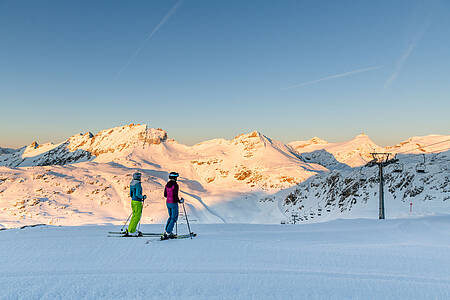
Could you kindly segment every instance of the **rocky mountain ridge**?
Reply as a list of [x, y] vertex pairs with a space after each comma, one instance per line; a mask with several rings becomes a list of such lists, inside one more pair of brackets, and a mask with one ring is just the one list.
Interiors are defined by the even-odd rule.
[[[294, 212], [302, 214], [311, 210], [318, 221], [346, 216], [359, 216], [358, 209], [368, 208], [376, 209], [370, 205], [376, 202], [376, 173], [373, 169], [356, 167], [366, 163], [373, 148], [377, 149], [367, 136], [361, 135], [346, 143], [329, 143], [316, 137], [309, 141], [286, 144], [276, 141], [256, 131], [240, 135], [230, 140], [222, 139], [209, 140], [192, 146], [183, 145], [169, 138], [165, 131], [134, 124], [103, 130], [96, 134], [88, 133], [76, 135], [59, 144], [39, 144], [35, 142], [26, 147], [0, 155], [0, 215], [3, 226], [45, 223], [73, 225], [104, 222], [118, 222], [129, 213], [128, 185], [133, 171], [143, 172], [143, 187], [149, 197], [146, 203], [146, 215], [143, 222], [163, 222], [166, 214], [161, 191], [167, 179], [168, 172], [176, 170], [181, 174], [180, 182], [188, 210], [198, 222], [240, 222], [277, 223]], [[402, 190], [409, 197], [420, 197], [430, 195], [424, 203], [448, 203], [427, 191], [438, 191], [439, 195], [446, 195], [446, 177], [435, 167], [429, 168], [428, 175], [420, 177], [408, 171], [423, 159], [422, 155], [412, 154], [398, 154], [404, 161], [405, 173], [388, 185]], [[439, 147], [446, 147], [450, 136], [433, 136], [429, 137], [416, 137], [392, 147], [391, 151], [404, 152], [414, 147], [422, 149], [418, 153], [437, 151]], [[427, 154], [425, 160], [441, 167], [446, 163], [445, 159]], [[317, 218], [319, 206], [330, 211], [326, 218]], [[365, 189], [358, 177], [367, 172]], [[423, 183], [424, 187], [421, 193], [417, 183]], [[431, 179], [418, 180], [429, 175]], [[414, 183], [400, 185], [402, 181]], [[396, 199], [402, 198], [396, 191]]]
[[15, 167], [57, 165], [62, 165], [91, 160], [105, 154], [110, 154], [127, 151], [131, 151], [136, 147], [142, 147], [146, 144], [159, 144], [167, 140], [167, 133], [161, 129], [157, 129], [149, 128], [145, 125], [137, 125], [131, 124], [129, 125], [103, 130], [95, 135], [89, 132], [72, 136], [65, 141], [59, 144], [50, 144], [39, 145], [36, 141], [28, 146], [0, 156], [0, 166]]
[[[300, 222], [322, 221], [335, 218], [337, 214], [341, 217], [369, 217], [376, 218], [378, 214], [379, 175], [377, 166], [336, 170], [314, 176], [294, 187], [284, 191], [273, 197], [282, 201], [283, 210], [289, 220], [294, 214]], [[445, 152], [426, 154], [426, 163], [423, 170], [416, 168], [422, 161], [422, 156], [413, 154], [399, 156], [399, 162], [388, 166], [384, 169], [385, 203], [387, 217], [402, 217], [414, 215], [441, 214], [450, 213], [450, 150]]]

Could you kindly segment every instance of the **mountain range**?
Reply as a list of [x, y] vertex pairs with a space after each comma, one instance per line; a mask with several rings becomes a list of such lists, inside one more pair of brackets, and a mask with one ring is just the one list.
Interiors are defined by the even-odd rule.
[[[163, 222], [166, 215], [162, 190], [169, 172], [176, 171], [181, 174], [180, 183], [182, 195], [186, 200], [187, 209], [194, 222], [213, 223], [217, 222], [278, 223], [282, 220], [288, 220], [294, 212], [304, 217], [315, 213], [315, 219], [303, 218], [307, 222], [325, 219], [325, 214], [319, 218], [318, 211], [330, 211], [326, 218], [355, 217], [356, 207], [376, 209], [375, 194], [376, 173], [370, 168], [360, 168], [372, 159], [371, 152], [390, 152], [399, 156], [406, 177], [425, 158], [426, 164], [445, 168], [448, 163], [448, 152], [441, 151], [450, 148], [450, 135], [433, 135], [422, 137], [413, 137], [394, 146], [382, 147], [377, 145], [366, 135], [362, 134], [347, 142], [339, 143], [330, 143], [316, 137], [306, 141], [297, 141], [285, 144], [270, 138], [256, 131], [238, 136], [230, 140], [222, 139], [209, 140], [192, 146], [183, 145], [168, 137], [167, 131], [132, 124], [99, 131], [97, 134], [87, 133], [75, 135], [58, 144], [49, 143], [41, 145], [36, 142], [19, 149], [0, 148], [0, 227], [37, 223], [73, 225], [95, 223], [118, 223], [129, 214], [128, 186], [132, 172], [139, 171], [143, 173], [143, 187], [148, 196], [145, 206], [143, 222], [154, 223]], [[448, 173], [438, 171], [437, 167], [429, 167], [426, 176], [433, 176], [419, 195], [429, 194], [428, 190], [447, 195]], [[363, 194], [362, 173], [367, 173], [365, 184], [373, 183]], [[356, 190], [343, 200], [338, 200], [349, 189]], [[351, 180], [358, 181], [358, 189], [351, 184]]]

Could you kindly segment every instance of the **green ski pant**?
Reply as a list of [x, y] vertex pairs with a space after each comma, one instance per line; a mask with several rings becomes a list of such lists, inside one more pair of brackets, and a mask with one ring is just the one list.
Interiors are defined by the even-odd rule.
[[129, 224], [128, 231], [130, 233], [134, 233], [136, 230], [136, 228], [141, 218], [142, 213], [143, 203], [140, 201], [131, 200], [132, 213], [132, 217]]

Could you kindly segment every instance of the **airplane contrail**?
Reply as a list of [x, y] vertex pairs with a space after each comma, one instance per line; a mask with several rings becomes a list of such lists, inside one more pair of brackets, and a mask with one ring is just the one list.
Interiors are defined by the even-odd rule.
[[436, 11], [440, 9], [440, 1], [435, 2], [433, 1], [424, 1], [417, 4], [412, 12], [411, 19], [411, 27], [415, 29], [411, 36], [410, 35], [410, 40], [405, 50], [401, 54], [399, 58], [396, 61], [392, 72], [386, 80], [384, 86], [385, 89], [392, 85], [395, 80], [399, 77], [407, 61], [412, 54], [415, 50], [433, 21], [433, 16]]
[[183, 1], [184, 0], [178, 0], [175, 4], [170, 10], [150, 33], [142, 43], [140, 47], [138, 47], [125, 64], [116, 75], [116, 78], [120, 76], [120, 75], [130, 64], [138, 55], [140, 53], [144, 46], [153, 36], [167, 21], [175, 12], [179, 7]]
[[430, 23], [428, 20], [416, 34], [408, 46], [405, 51], [397, 61], [394, 70], [390, 76], [389, 76], [384, 85], [384, 89], [390, 86], [397, 78], [400, 74], [407, 60], [422, 38], [424, 34]]
[[317, 83], [319, 82], [328, 80], [338, 78], [349, 76], [354, 74], [366, 72], [379, 69], [383, 67], [384, 66], [376, 66], [372, 67], [369, 67], [355, 70], [347, 72], [337, 74], [328, 76], [320, 79], [305, 82], [294, 85], [284, 88], [282, 88], [282, 90], [286, 90], [300, 87]]

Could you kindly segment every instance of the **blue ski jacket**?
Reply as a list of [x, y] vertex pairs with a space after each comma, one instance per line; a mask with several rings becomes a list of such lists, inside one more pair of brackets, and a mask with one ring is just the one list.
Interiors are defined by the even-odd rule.
[[130, 184], [130, 198], [131, 196], [132, 200], [139, 201], [143, 201], [142, 188], [141, 182], [135, 179], [133, 179]]

